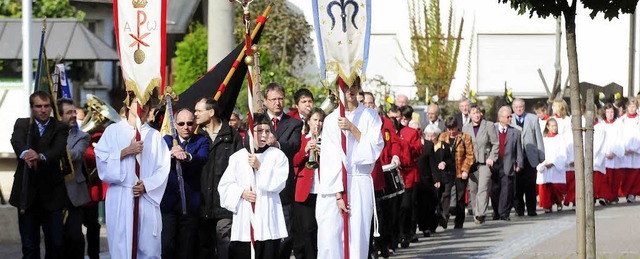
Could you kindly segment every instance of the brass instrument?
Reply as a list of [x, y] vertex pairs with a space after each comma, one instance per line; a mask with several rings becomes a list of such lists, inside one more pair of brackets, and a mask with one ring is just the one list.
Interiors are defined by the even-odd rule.
[[329, 91], [329, 93], [327, 97], [321, 104], [319, 108], [323, 110], [327, 116], [329, 114], [338, 107], [338, 100], [335, 94], [331, 91]]
[[[318, 161], [319, 155], [315, 148], [309, 150], [309, 160], [305, 163], [305, 167], [309, 169], [317, 169], [319, 166]], [[317, 143], [316, 144], [316, 148], [319, 144], [319, 139], [317, 127], [316, 130], [312, 135], [312, 140]]]
[[118, 112], [110, 106], [96, 96], [91, 94], [87, 94], [86, 102], [88, 107], [86, 117], [84, 118], [80, 127], [81, 130], [90, 134], [94, 133], [98, 130], [103, 126], [105, 127], [112, 123], [119, 122], [121, 118]]

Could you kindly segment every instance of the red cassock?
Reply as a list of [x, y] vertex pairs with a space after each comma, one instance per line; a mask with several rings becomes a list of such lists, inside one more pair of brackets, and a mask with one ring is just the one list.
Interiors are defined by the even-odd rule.
[[380, 156], [376, 162], [373, 169], [372, 174], [373, 181], [374, 185], [374, 191], [379, 191], [385, 189], [385, 180], [382, 165], [386, 165], [391, 163], [392, 157], [395, 155], [401, 158], [400, 149], [401, 151], [400, 141], [399, 137], [396, 132], [393, 123], [390, 119], [386, 117], [381, 115], [380, 117], [382, 121], [381, 133], [385, 144]]
[[297, 202], [302, 202], [306, 201], [311, 189], [313, 183], [314, 171], [305, 167], [306, 162], [309, 160], [309, 154], [305, 152], [305, 148], [307, 144], [311, 139], [306, 133], [301, 136], [301, 143], [300, 150], [294, 155], [293, 162], [296, 177], [295, 200]]
[[402, 170], [400, 171], [405, 183], [405, 188], [412, 188], [414, 182], [418, 182], [419, 178], [417, 162], [418, 157], [422, 154], [422, 144], [420, 139], [421, 135], [419, 131], [416, 129], [406, 126], [401, 129], [399, 133], [400, 138], [402, 143], [401, 158], [401, 162]]

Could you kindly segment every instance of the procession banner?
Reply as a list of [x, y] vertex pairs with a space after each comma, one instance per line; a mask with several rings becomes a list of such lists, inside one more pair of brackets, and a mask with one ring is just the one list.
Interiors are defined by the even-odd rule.
[[315, 27], [320, 59], [320, 73], [321, 79], [331, 82], [335, 81], [337, 77], [341, 77], [347, 85], [351, 86], [357, 76], [363, 77], [366, 70], [369, 48], [371, 7], [371, 0], [312, 0]]
[[65, 65], [63, 64], [56, 64], [56, 66], [54, 74], [58, 75], [58, 82], [60, 87], [59, 88], [59, 98], [72, 99], [71, 91], [70, 90], [70, 86], [66, 72]]
[[121, 67], [127, 91], [133, 91], [140, 100], [141, 104], [145, 104], [155, 88], [159, 88], [161, 96], [164, 89], [166, 34], [166, 0], [114, 0], [114, 18], [116, 38]]

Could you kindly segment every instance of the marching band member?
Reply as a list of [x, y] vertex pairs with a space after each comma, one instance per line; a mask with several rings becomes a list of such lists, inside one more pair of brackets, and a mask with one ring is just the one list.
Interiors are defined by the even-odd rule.
[[317, 195], [316, 189], [319, 184], [319, 178], [317, 165], [319, 157], [320, 147], [320, 139], [318, 138], [320, 134], [325, 115], [324, 111], [319, 108], [313, 108], [306, 115], [305, 126], [306, 132], [303, 132], [300, 151], [294, 155], [293, 162], [296, 174], [296, 184], [293, 208], [296, 216], [294, 219], [295, 228], [294, 249], [294, 254], [296, 258], [317, 258], [317, 223], [315, 217], [315, 211]]
[[400, 171], [405, 183], [405, 191], [401, 196], [399, 216], [399, 228], [401, 240], [401, 247], [405, 248], [409, 247], [410, 242], [414, 239], [416, 222], [414, 218], [414, 213], [413, 208], [415, 204], [415, 198], [413, 186], [419, 179], [417, 163], [417, 159], [421, 155], [422, 151], [421, 135], [419, 131], [408, 126], [412, 118], [413, 110], [411, 106], [404, 106], [400, 108], [401, 116], [401, 123], [403, 126], [398, 134], [403, 144], [403, 149], [401, 150], [402, 158], [402, 168]]

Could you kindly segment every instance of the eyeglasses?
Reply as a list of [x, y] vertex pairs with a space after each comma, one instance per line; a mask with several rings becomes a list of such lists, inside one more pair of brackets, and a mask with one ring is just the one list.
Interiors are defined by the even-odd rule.
[[266, 99], [271, 102], [277, 102], [275, 101], [280, 102], [284, 102], [284, 98], [269, 98], [271, 99]]
[[185, 125], [186, 124], [188, 126], [193, 126], [194, 124], [194, 122], [190, 121], [188, 122], [180, 122], [176, 123], [177, 125], [181, 127]]

